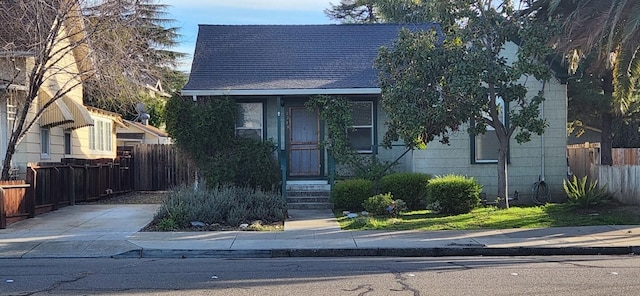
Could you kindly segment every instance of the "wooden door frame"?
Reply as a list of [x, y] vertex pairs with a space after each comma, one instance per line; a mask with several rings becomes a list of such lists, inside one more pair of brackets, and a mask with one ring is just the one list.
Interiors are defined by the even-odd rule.
[[[312, 179], [325, 178], [325, 174], [324, 171], [325, 167], [324, 160], [324, 149], [320, 146], [318, 147], [319, 153], [318, 160], [319, 166], [318, 171], [318, 175], [291, 175], [292, 169], [292, 145], [291, 141], [292, 133], [293, 117], [291, 113], [291, 109], [305, 109], [307, 108], [303, 105], [294, 104], [285, 106], [286, 114], [286, 143], [287, 171], [287, 179]], [[322, 122], [319, 115], [319, 110], [316, 110], [317, 134], [317, 141], [319, 146], [322, 138]]]

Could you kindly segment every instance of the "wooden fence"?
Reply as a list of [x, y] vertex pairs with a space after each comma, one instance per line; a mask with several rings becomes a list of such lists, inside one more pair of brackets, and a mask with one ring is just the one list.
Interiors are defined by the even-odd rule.
[[114, 194], [128, 192], [133, 189], [131, 173], [127, 164], [131, 159], [124, 157], [115, 160], [107, 159], [100, 160], [66, 159], [59, 163], [49, 163], [29, 164], [27, 168], [27, 175], [26, 180], [18, 181], [5, 181], [0, 184], [0, 223], [0, 228], [4, 228], [8, 224], [79, 202], [91, 201]]
[[166, 190], [181, 184], [189, 184], [195, 181], [196, 165], [184, 154], [179, 152], [174, 145], [146, 145], [142, 144], [132, 147], [119, 147], [116, 160], [108, 159], [89, 160], [83, 159], [64, 159], [59, 163], [41, 163], [28, 165], [26, 180], [0, 182], [0, 228], [4, 228], [11, 223], [79, 202], [92, 201], [115, 194], [119, 194], [135, 190]]
[[167, 190], [178, 185], [185, 184], [189, 184], [194, 182], [196, 173], [196, 166], [185, 153], [180, 152], [175, 145], [155, 144], [139, 144], [129, 148], [121, 147], [119, 151], [125, 151], [129, 150], [133, 158], [133, 177], [135, 190], [142, 191], [146, 191]]
[[598, 169], [599, 177], [598, 181], [600, 186], [605, 186], [608, 192], [613, 194], [614, 198], [622, 203], [636, 205], [640, 205], [640, 165], [623, 165], [609, 166], [597, 165]]
[[597, 177], [597, 171], [593, 171], [593, 166], [600, 163], [600, 143], [584, 143], [586, 144], [569, 145], [567, 148], [567, 153], [569, 165], [571, 173], [579, 178], [586, 176], [590, 178]]
[[7, 225], [32, 216], [36, 213], [32, 209], [34, 206], [32, 198], [28, 198], [28, 196], [30, 185], [26, 184], [24, 180], [16, 180], [12, 181], [0, 181], [0, 229], [5, 229]]
[[640, 148], [612, 148], [612, 154], [613, 166], [600, 165], [600, 147], [599, 143], [585, 143], [587, 144], [573, 145], [568, 146], [568, 152], [569, 164], [571, 171], [575, 176], [580, 178], [586, 176], [591, 180], [598, 180], [598, 185], [606, 187], [608, 192], [612, 193], [615, 199], [626, 204], [640, 205]]

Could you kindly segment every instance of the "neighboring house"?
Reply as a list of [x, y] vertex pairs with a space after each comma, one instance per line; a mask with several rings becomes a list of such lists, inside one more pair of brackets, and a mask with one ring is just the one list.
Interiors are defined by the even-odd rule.
[[137, 144], [173, 144], [167, 132], [153, 126], [140, 122], [124, 120], [124, 126], [118, 127], [117, 130], [117, 147], [126, 146], [133, 146]]
[[[106, 158], [116, 158], [115, 124], [122, 124], [119, 115], [83, 105], [83, 89], [79, 73], [88, 65], [84, 48], [78, 47], [72, 51], [59, 50], [65, 54], [54, 59], [58, 64], [50, 68], [35, 103], [29, 111], [27, 121], [32, 121], [38, 109], [51, 100], [56, 92], [67, 87], [69, 91], [49, 106], [28, 132], [27, 136], [18, 145], [12, 160], [13, 165], [23, 177], [28, 163], [49, 162], [58, 162], [63, 158], [83, 158], [87, 159]], [[0, 158], [4, 160], [9, 138], [16, 120], [17, 111], [24, 100], [29, 84], [28, 74], [34, 66], [37, 55], [31, 41], [23, 37], [27, 35], [15, 24], [0, 24], [0, 40], [5, 44], [0, 44], [0, 88], [0, 150]], [[72, 41], [67, 38], [61, 38], [54, 50], [66, 47]], [[75, 25], [64, 23], [59, 34], [66, 34], [68, 26]], [[12, 20], [4, 16], [1, 20]], [[20, 73], [15, 78], [13, 73]]]
[[576, 127], [569, 135], [568, 140], [568, 144], [571, 145], [587, 143], [599, 143], [601, 140], [601, 135], [602, 131], [597, 128], [585, 125], [581, 127]]
[[[436, 141], [429, 143], [427, 149], [406, 152], [401, 142], [388, 150], [379, 147], [385, 132], [385, 114], [379, 103], [380, 93], [374, 61], [381, 45], [391, 46], [403, 25], [410, 29], [435, 29], [441, 34], [439, 26], [435, 24], [407, 25], [390, 24], [342, 25], [241, 25], [237, 26], [207, 25], [200, 26], [190, 77], [181, 94], [196, 101], [231, 96], [238, 102], [241, 119], [237, 127], [238, 134], [276, 140], [281, 167], [285, 169], [286, 182], [328, 182], [331, 164], [326, 152], [318, 146], [325, 132], [317, 113], [306, 109], [303, 104], [314, 95], [340, 95], [353, 101], [355, 131], [348, 134], [352, 144], [361, 154], [375, 155], [382, 160], [401, 159], [395, 170], [421, 172], [439, 175], [454, 173], [475, 177], [482, 183], [488, 196], [497, 194], [497, 140], [492, 132], [474, 138], [465, 132], [466, 128], [452, 135], [450, 147]], [[532, 141], [523, 145], [512, 142], [509, 171], [511, 192], [518, 189], [521, 197], [526, 196], [540, 175], [544, 175], [553, 192], [561, 191], [562, 180], [566, 175], [566, 88], [557, 81], [544, 83], [531, 79], [527, 84], [533, 95], [543, 90], [547, 99], [544, 104], [544, 116], [550, 124], [543, 137], [533, 137]], [[514, 55], [518, 47], [505, 48], [505, 56]]]

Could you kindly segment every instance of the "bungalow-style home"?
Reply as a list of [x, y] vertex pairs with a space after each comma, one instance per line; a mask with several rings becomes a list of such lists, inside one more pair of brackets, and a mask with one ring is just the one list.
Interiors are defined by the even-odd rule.
[[[229, 96], [236, 98], [242, 116], [236, 127], [238, 134], [276, 140], [285, 183], [328, 184], [333, 167], [326, 151], [319, 145], [326, 131], [317, 112], [307, 110], [304, 105], [309, 98], [318, 95], [333, 95], [345, 97], [352, 101], [355, 130], [348, 135], [354, 146], [362, 155], [376, 155], [381, 161], [400, 159], [396, 171], [422, 172], [437, 175], [453, 173], [475, 177], [484, 187], [484, 192], [489, 196], [497, 194], [497, 140], [490, 130], [484, 135], [472, 137], [462, 129], [451, 137], [449, 146], [434, 141], [424, 150], [407, 151], [400, 142], [392, 149], [383, 149], [380, 144], [385, 132], [385, 113], [379, 102], [381, 94], [374, 62], [380, 46], [391, 46], [403, 26], [411, 30], [432, 29], [442, 35], [439, 24], [402, 25], [396, 24], [350, 24], [342, 25], [200, 25], [189, 81], [182, 90], [182, 95], [197, 101]], [[550, 123], [544, 135], [522, 145], [513, 142], [509, 159], [510, 190], [519, 192], [519, 199], [528, 199], [533, 184], [543, 177], [554, 193], [559, 193], [567, 171], [566, 151], [567, 137], [566, 132], [567, 104], [565, 86], [556, 81], [527, 81], [532, 96], [543, 90], [546, 98], [542, 114]], [[515, 56], [518, 47], [514, 44], [504, 50], [505, 56]]]
[[133, 146], [137, 144], [173, 144], [167, 132], [151, 125], [136, 121], [124, 120], [124, 125], [117, 128], [117, 147], [126, 146]]
[[[85, 48], [78, 46], [68, 46], [75, 41], [70, 38], [60, 37], [59, 42], [54, 42], [54, 52], [59, 52], [52, 61], [56, 63], [47, 67], [47, 73], [34, 103], [28, 111], [27, 123], [33, 121], [38, 110], [45, 108], [45, 104], [51, 101], [57, 91], [67, 92], [47, 107], [41, 116], [29, 130], [24, 140], [19, 143], [12, 159], [14, 177], [19, 174], [23, 177], [28, 163], [49, 162], [59, 162], [63, 158], [82, 158], [87, 159], [116, 158], [116, 125], [123, 124], [120, 115], [83, 105], [83, 90], [80, 73], [88, 66]], [[15, 5], [15, 10], [3, 7], [0, 19], [0, 118], [0, 159], [4, 160], [10, 136], [22, 107], [31, 82], [29, 76], [38, 56], [36, 43], [20, 24], [15, 24], [11, 14], [17, 14], [22, 7]], [[69, 27], [77, 25], [66, 19], [59, 29], [59, 37], [69, 33]]]

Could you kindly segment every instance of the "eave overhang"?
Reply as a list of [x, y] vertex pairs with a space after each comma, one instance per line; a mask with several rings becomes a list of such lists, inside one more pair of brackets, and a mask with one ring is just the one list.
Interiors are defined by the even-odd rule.
[[275, 96], [298, 95], [361, 95], [372, 94], [374, 95], [382, 93], [380, 88], [347, 88], [345, 89], [234, 89], [222, 89], [200, 90], [190, 90], [186, 89], [181, 92], [181, 96]]

